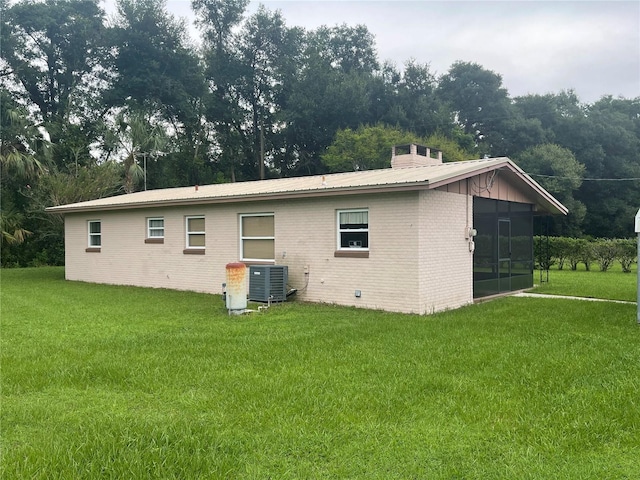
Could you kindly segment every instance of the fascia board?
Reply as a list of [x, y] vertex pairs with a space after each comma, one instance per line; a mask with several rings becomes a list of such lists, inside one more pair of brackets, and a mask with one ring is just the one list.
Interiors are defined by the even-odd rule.
[[314, 190], [244, 195], [236, 195], [225, 197], [210, 197], [162, 200], [92, 205], [75, 204], [50, 207], [46, 208], [46, 212], [54, 214], [65, 214], [90, 212], [153, 208], [238, 203], [243, 203], [255, 201], [273, 201], [306, 198], [316, 198], [321, 197], [387, 193], [418, 190], [430, 187], [428, 181], [374, 186], [369, 185], [352, 187], [331, 187], [321, 190]]

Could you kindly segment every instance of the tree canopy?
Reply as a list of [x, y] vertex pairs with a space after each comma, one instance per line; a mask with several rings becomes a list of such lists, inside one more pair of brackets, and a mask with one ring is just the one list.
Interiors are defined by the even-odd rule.
[[443, 150], [445, 161], [508, 155], [570, 208], [571, 215], [554, 223], [556, 234], [595, 237], [631, 236], [633, 214], [640, 204], [640, 100], [607, 96], [586, 105], [571, 90], [512, 98], [502, 82], [502, 76], [476, 63], [457, 61], [441, 75], [410, 58], [401, 66], [379, 61], [374, 36], [365, 25], [324, 25], [311, 30], [289, 25], [281, 13], [262, 6], [248, 14], [248, 0], [192, 0], [191, 5], [201, 38], [190, 38], [185, 23], [168, 12], [165, 0], [116, 0], [116, 14], [108, 19], [97, 0], [0, 0], [0, 79], [3, 266], [62, 262], [62, 224], [43, 212], [45, 207], [56, 203], [155, 188], [388, 167], [392, 144], [416, 142]]
[[520, 153], [515, 160], [518, 165], [527, 172], [550, 193], [559, 200], [570, 210], [567, 218], [553, 218], [555, 233], [561, 233], [567, 236], [579, 236], [586, 211], [584, 204], [575, 198], [575, 193], [583, 183], [584, 173], [586, 169], [584, 165], [578, 162], [575, 156], [570, 150], [555, 144], [539, 144]]

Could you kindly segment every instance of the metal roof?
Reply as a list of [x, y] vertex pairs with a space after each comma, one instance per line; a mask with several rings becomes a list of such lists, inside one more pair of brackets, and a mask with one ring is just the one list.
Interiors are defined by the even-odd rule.
[[275, 179], [150, 190], [70, 204], [50, 207], [45, 210], [52, 213], [65, 213], [185, 205], [238, 202], [253, 200], [277, 199], [351, 194], [401, 190], [432, 189], [489, 171], [505, 169], [515, 174], [515, 180], [526, 185], [532, 189], [537, 202], [546, 212], [567, 214], [567, 209], [509, 159], [505, 157], [445, 163], [436, 165], [372, 170], [309, 176]]

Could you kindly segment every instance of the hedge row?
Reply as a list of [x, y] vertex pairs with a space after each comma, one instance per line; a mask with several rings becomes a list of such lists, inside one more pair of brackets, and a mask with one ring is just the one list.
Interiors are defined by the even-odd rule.
[[578, 264], [583, 263], [588, 272], [591, 268], [592, 263], [596, 263], [601, 271], [607, 271], [616, 260], [620, 263], [624, 272], [631, 272], [631, 266], [637, 262], [637, 239], [598, 239], [592, 240], [562, 237], [553, 237], [535, 236], [534, 241], [534, 253], [538, 268], [546, 269], [556, 264], [561, 271], [567, 263], [572, 271], [577, 269]]

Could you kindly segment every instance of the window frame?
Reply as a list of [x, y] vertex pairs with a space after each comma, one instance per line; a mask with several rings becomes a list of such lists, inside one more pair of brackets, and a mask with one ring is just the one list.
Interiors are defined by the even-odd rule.
[[[239, 214], [239, 239], [240, 261], [250, 263], [264, 263], [271, 264], [275, 263], [275, 213], [271, 212], [264, 212], [262, 213], [253, 213]], [[271, 217], [273, 220], [273, 228], [274, 232], [273, 236], [245, 236], [243, 230], [243, 219], [247, 217]], [[273, 258], [266, 259], [264, 258], [253, 258], [245, 257], [244, 249], [244, 244], [245, 240], [269, 240], [273, 241]]]
[[[184, 253], [191, 253], [204, 254], [206, 247], [206, 222], [205, 215], [186, 215], [185, 218], [185, 246]], [[204, 221], [204, 230], [200, 231], [200, 230], [189, 231], [189, 220], [200, 219]], [[196, 235], [202, 235], [204, 238], [204, 245], [191, 245], [190, 241], [192, 236]]]
[[[370, 229], [369, 208], [351, 208], [336, 210], [336, 247], [335, 256], [340, 257], [368, 257], [370, 250]], [[340, 225], [341, 214], [346, 213], [363, 213], [363, 212], [367, 214], [367, 224], [366, 228], [357, 228], [343, 229]], [[366, 233], [367, 239], [367, 247], [342, 247], [342, 233]]]
[[[86, 252], [98, 252], [101, 250], [102, 242], [102, 231], [101, 220], [97, 219], [87, 220], [87, 245]], [[99, 232], [93, 232], [91, 227], [96, 223], [99, 227]], [[97, 243], [95, 243], [95, 239], [97, 239]]]
[[[146, 217], [146, 234], [145, 243], [164, 243], [165, 231], [164, 217], [160, 216], [161, 217]], [[157, 221], [162, 220], [162, 227], [155, 227], [151, 225], [151, 221]], [[160, 231], [161, 230], [163, 235], [152, 235], [152, 231]]]

